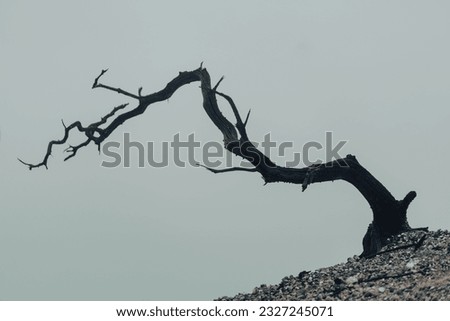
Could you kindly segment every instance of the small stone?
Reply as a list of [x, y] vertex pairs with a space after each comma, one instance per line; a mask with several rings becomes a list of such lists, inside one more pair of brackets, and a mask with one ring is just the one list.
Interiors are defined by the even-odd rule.
[[385, 290], [385, 287], [380, 287], [379, 286], [378, 291], [382, 293], [385, 292], [386, 288]]
[[372, 292], [368, 291], [364, 291], [363, 294], [364, 297], [367, 298], [374, 297], [374, 294]]
[[355, 276], [351, 276], [347, 278], [345, 282], [348, 284], [353, 284], [358, 282], [358, 278]]
[[406, 268], [411, 269], [418, 263], [417, 260], [413, 260], [415, 259], [411, 260], [406, 264]]
[[338, 284], [342, 284], [345, 282], [340, 278], [338, 277], [334, 279], [334, 282], [337, 286]]

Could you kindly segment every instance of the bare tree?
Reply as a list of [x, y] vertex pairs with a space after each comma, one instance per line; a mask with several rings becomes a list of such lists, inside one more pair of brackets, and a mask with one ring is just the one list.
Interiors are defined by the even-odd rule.
[[[282, 182], [300, 184], [304, 192], [309, 184], [338, 180], [344, 180], [355, 186], [368, 202], [373, 212], [373, 219], [363, 239], [363, 252], [360, 256], [369, 257], [375, 255], [387, 241], [388, 237], [410, 230], [406, 215], [408, 207], [416, 196], [416, 192], [411, 191], [401, 200], [396, 200], [386, 188], [358, 162], [355, 156], [349, 155], [343, 158], [324, 163], [302, 168], [290, 168], [278, 166], [254, 146], [248, 137], [246, 127], [250, 114], [250, 110], [243, 120], [232, 98], [217, 90], [223, 78], [212, 88], [210, 76], [206, 69], [201, 67], [192, 71], [181, 72], [160, 91], [146, 95], [142, 95], [142, 86], [138, 91], [137, 95], [121, 89], [102, 84], [99, 79], [108, 71], [103, 69], [100, 74], [94, 81], [92, 88], [103, 88], [132, 98], [139, 103], [136, 107], [128, 111], [117, 114], [129, 104], [124, 104], [116, 107], [99, 121], [84, 127], [79, 120], [68, 126], [63, 123], [65, 130], [63, 138], [49, 142], [46, 154], [41, 162], [36, 164], [28, 163], [18, 160], [31, 169], [43, 166], [47, 168], [49, 156], [51, 155], [53, 146], [66, 143], [72, 130], [76, 129], [85, 135], [86, 140], [75, 146], [70, 145], [65, 151], [68, 153], [67, 160], [75, 156], [79, 149], [93, 143], [97, 145], [100, 151], [101, 143], [124, 122], [145, 112], [149, 105], [169, 99], [179, 88], [190, 83], [199, 81], [203, 100], [203, 108], [213, 123], [223, 134], [224, 148], [250, 162], [254, 167], [236, 167], [221, 169], [214, 169], [198, 164], [214, 173], [222, 173], [234, 171], [259, 172], [266, 183]], [[232, 124], [220, 111], [217, 100], [217, 96], [223, 97], [230, 106], [236, 119], [236, 123]]]

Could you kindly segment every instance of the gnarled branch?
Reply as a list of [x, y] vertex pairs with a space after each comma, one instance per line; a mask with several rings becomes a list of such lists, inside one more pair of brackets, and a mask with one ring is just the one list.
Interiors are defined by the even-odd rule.
[[[47, 152], [42, 162], [36, 164], [32, 164], [20, 161], [31, 169], [42, 166], [47, 167], [48, 158], [51, 154], [53, 146], [66, 143], [72, 129], [77, 128], [79, 132], [84, 133], [87, 139], [79, 145], [71, 146], [66, 150], [71, 153], [65, 160], [74, 157], [79, 149], [87, 145], [92, 141], [99, 146], [114, 131], [124, 122], [145, 112], [149, 106], [155, 103], [169, 99], [179, 88], [192, 82], [199, 81], [203, 100], [203, 108], [213, 123], [222, 133], [225, 148], [234, 154], [243, 158], [252, 164], [254, 168], [244, 168], [236, 167], [224, 169], [214, 169], [203, 166], [213, 173], [221, 173], [235, 171], [259, 172], [266, 183], [282, 182], [298, 184], [302, 186], [303, 192], [310, 184], [338, 180], [344, 180], [355, 186], [368, 202], [373, 212], [373, 221], [363, 239], [364, 250], [362, 255], [367, 257], [377, 253], [384, 244], [389, 236], [403, 232], [411, 229], [406, 218], [406, 212], [410, 203], [417, 196], [414, 191], [408, 193], [403, 200], [397, 201], [388, 190], [359, 163], [354, 155], [348, 155], [344, 158], [304, 168], [289, 168], [276, 165], [270, 158], [257, 149], [248, 137], [246, 127], [250, 113], [249, 111], [244, 122], [235, 103], [231, 97], [216, 90], [223, 80], [223, 76], [212, 89], [210, 76], [206, 69], [201, 66], [193, 71], [181, 72], [161, 90], [148, 95], [142, 95], [142, 86], [136, 95], [121, 89], [99, 83], [100, 79], [108, 70], [102, 70], [100, 74], [94, 81], [92, 88], [101, 88], [112, 91], [137, 100], [139, 104], [132, 109], [116, 116], [117, 111], [125, 108], [126, 104], [116, 107], [99, 121], [84, 128], [78, 120], [65, 129], [64, 137], [60, 140], [51, 141], [48, 145]], [[236, 119], [235, 126], [223, 115], [218, 106], [216, 95], [224, 98], [230, 106]], [[106, 124], [110, 118], [110, 124]]]

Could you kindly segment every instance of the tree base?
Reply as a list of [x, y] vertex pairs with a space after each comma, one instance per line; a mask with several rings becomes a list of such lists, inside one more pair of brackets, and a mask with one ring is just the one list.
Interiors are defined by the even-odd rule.
[[390, 243], [389, 239], [393, 236], [406, 232], [419, 230], [424, 231], [428, 231], [428, 227], [416, 228], [411, 228], [406, 221], [401, 228], [395, 232], [387, 233], [383, 233], [378, 225], [372, 222], [369, 226], [367, 231], [363, 238], [363, 251], [360, 256], [367, 258], [373, 257], [379, 253], [382, 247], [383, 247]]

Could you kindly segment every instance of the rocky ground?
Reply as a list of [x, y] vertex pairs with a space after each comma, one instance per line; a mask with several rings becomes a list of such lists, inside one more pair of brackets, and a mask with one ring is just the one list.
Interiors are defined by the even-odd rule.
[[393, 238], [391, 243], [382, 249], [379, 254], [371, 258], [361, 258], [357, 256], [349, 258], [347, 262], [313, 271], [304, 271], [295, 276], [284, 277], [278, 285], [262, 285], [254, 289], [252, 293], [240, 294], [233, 297], [222, 297], [216, 300], [223, 301], [232, 300], [236, 301], [255, 300], [261, 301], [272, 300], [282, 301], [287, 300], [401, 300], [450, 300], [450, 232], [439, 230], [430, 232], [414, 231], [404, 233]]

